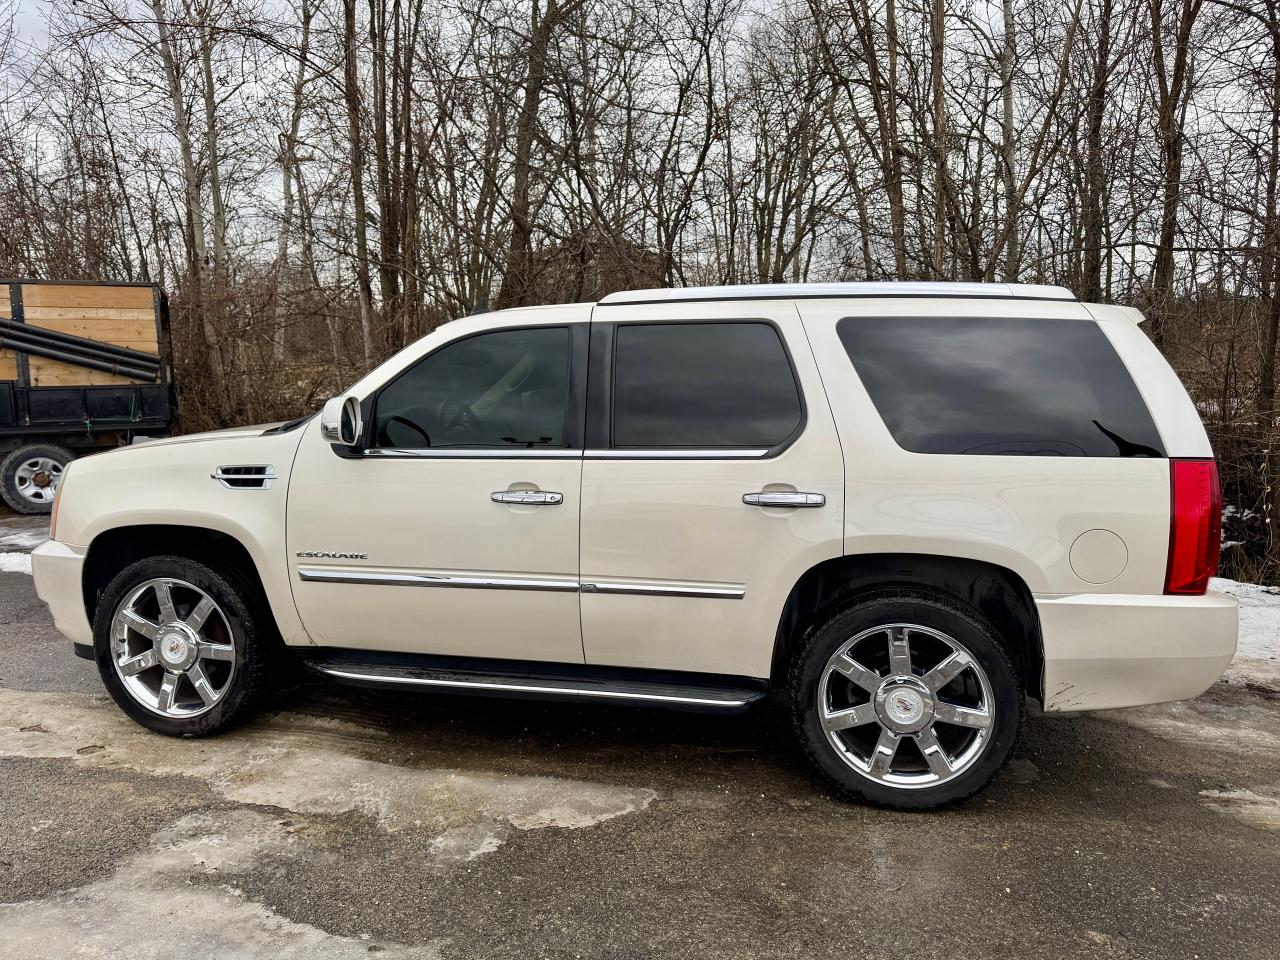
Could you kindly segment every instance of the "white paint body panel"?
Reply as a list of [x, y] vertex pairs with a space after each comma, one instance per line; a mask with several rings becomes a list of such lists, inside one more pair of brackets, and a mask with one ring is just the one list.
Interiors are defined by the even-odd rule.
[[[340, 458], [319, 435], [319, 419], [309, 424], [290, 489], [287, 562], [299, 613], [314, 643], [323, 646], [533, 660], [582, 662], [577, 590], [486, 589], [304, 581], [299, 576], [299, 567], [428, 576], [577, 581], [578, 509], [582, 459], [488, 459]], [[492, 503], [490, 494], [513, 486], [563, 493], [565, 502], [554, 506], [522, 506]], [[298, 557], [298, 552], [322, 551], [367, 553], [368, 559]]]
[[[205, 528], [229, 535], [245, 547], [254, 564], [285, 643], [298, 645], [310, 642], [296, 611], [284, 558], [285, 502], [294, 458], [303, 430], [264, 436], [260, 427], [252, 430], [224, 431], [130, 446], [74, 460], [63, 477], [57, 526], [57, 541], [86, 550], [101, 533], [117, 528], [144, 525], [168, 525]], [[54, 611], [55, 620], [78, 619], [62, 605], [80, 604], [83, 620], [83, 596], [78, 587], [72, 597], [56, 584], [73, 578], [66, 559], [43, 554], [32, 558], [37, 590]], [[266, 490], [232, 490], [210, 476], [219, 465], [270, 464], [278, 476]]]

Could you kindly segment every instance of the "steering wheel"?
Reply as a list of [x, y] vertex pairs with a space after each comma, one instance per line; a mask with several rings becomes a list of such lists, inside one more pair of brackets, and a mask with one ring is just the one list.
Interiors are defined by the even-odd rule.
[[468, 406], [452, 399], [446, 399], [440, 405], [437, 412], [437, 417], [447, 438], [456, 434], [461, 433], [474, 436], [481, 432], [481, 425], [474, 411]]

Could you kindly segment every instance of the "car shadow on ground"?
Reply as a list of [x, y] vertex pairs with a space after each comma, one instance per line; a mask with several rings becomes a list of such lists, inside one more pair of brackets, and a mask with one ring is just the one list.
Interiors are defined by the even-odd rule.
[[[376, 752], [389, 763], [642, 784], [658, 790], [697, 788], [752, 790], [798, 802], [847, 802], [810, 768], [793, 742], [784, 706], [769, 701], [743, 714], [723, 716], [629, 707], [572, 704], [430, 693], [399, 693], [348, 687], [304, 676], [277, 699], [276, 708], [319, 718], [332, 718], [377, 731]], [[1280, 704], [1274, 691], [1254, 685], [1221, 683], [1193, 705], [1074, 715], [1045, 715], [1029, 700], [1024, 733], [1009, 763], [986, 790], [954, 809], [1000, 806], [1032, 813], [1042, 802], [1148, 809], [1196, 801], [1200, 791], [1238, 787], [1242, 768], [1237, 751], [1186, 751], [1186, 741], [1238, 726], [1242, 712], [1253, 716], [1262, 727], [1280, 732]], [[1257, 755], [1248, 772], [1263, 784], [1280, 779], [1280, 741], [1276, 750]], [[1179, 739], [1168, 738], [1168, 711], [1182, 716]]]

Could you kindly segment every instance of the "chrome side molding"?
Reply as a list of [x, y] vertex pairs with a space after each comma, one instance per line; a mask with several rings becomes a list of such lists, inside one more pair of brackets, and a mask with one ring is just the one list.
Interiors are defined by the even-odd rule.
[[358, 570], [322, 567], [299, 567], [298, 574], [301, 581], [358, 584], [475, 589], [495, 589], [563, 592], [578, 592], [578, 581], [566, 579], [547, 579], [478, 575], [429, 574], [371, 570]]
[[716, 599], [743, 599], [745, 595], [745, 587], [737, 585], [714, 586], [708, 585], [646, 584], [610, 581], [582, 581], [581, 593], [701, 598]]
[[745, 586], [737, 584], [658, 583], [525, 577], [478, 574], [442, 574], [330, 567], [303, 566], [298, 568], [299, 580], [309, 582], [449, 588], [517, 590], [716, 599], [742, 600], [745, 596]]

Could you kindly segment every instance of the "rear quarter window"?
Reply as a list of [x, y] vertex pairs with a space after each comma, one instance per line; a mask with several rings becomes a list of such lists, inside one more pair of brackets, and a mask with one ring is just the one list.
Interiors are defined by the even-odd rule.
[[837, 333], [867, 392], [898, 445], [913, 453], [1093, 457], [1164, 457], [1165, 452], [1154, 422], [1126, 367], [1097, 323], [1089, 320], [927, 317], [847, 317], [838, 322]]

